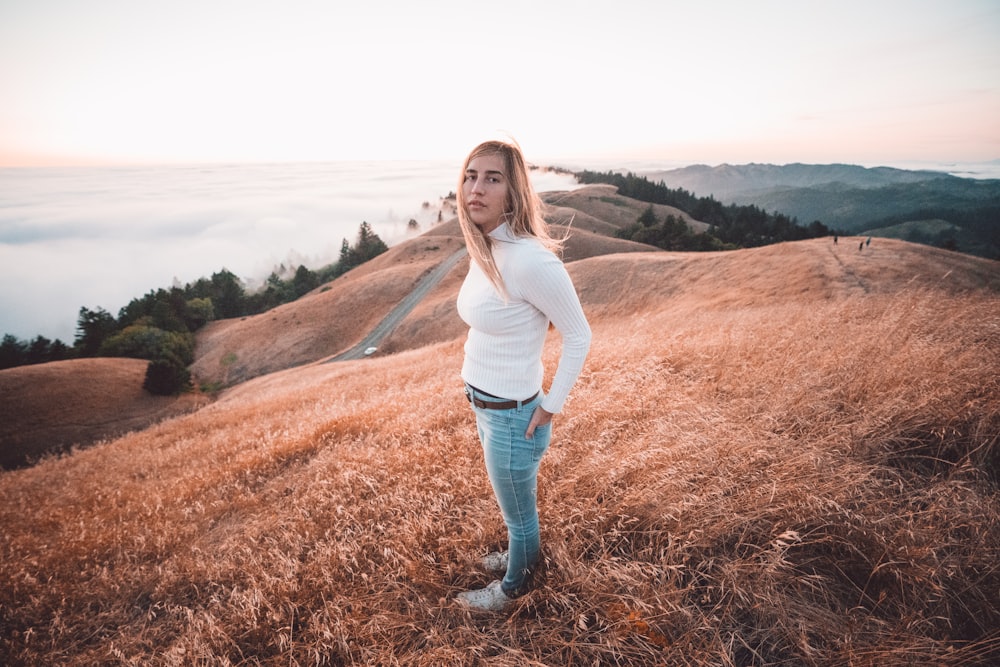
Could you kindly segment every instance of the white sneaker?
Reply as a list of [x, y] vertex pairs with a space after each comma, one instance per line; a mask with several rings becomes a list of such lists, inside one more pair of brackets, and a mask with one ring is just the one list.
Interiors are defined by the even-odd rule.
[[491, 572], [506, 572], [509, 561], [509, 551], [493, 552], [483, 557], [482, 562], [483, 568]]
[[491, 611], [501, 611], [513, 600], [502, 591], [500, 580], [495, 580], [486, 587], [482, 589], [464, 592], [457, 595], [457, 600], [461, 603], [470, 608], [478, 610]]

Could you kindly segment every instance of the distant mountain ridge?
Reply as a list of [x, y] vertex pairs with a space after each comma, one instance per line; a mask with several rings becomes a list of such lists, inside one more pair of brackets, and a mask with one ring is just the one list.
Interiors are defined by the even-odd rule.
[[[671, 188], [682, 188], [700, 196], [711, 196], [725, 204], [755, 205], [769, 212], [779, 212], [797, 219], [800, 225], [818, 220], [833, 229], [843, 232], [878, 236], [881, 229], [892, 228], [891, 236], [897, 236], [902, 231], [904, 240], [950, 248], [990, 258], [1000, 258], [1000, 180], [964, 178], [937, 171], [877, 167], [871, 168], [846, 164], [810, 165], [801, 163], [778, 165], [752, 163], [743, 165], [695, 165], [678, 169], [643, 172], [642, 176]], [[931, 221], [933, 226], [910, 224]]]
[[938, 179], [953, 180], [964, 180], [946, 173], [928, 170], [913, 171], [889, 167], [875, 167], [871, 168], [848, 164], [813, 165], [800, 163], [781, 165], [751, 163], [743, 165], [722, 164], [717, 166], [695, 165], [677, 169], [653, 172], [646, 174], [653, 181], [663, 180], [669, 187], [687, 189], [700, 196], [712, 195], [721, 201], [728, 203], [729, 198], [777, 189], [818, 187], [833, 184], [866, 189], [892, 185], [915, 183]]

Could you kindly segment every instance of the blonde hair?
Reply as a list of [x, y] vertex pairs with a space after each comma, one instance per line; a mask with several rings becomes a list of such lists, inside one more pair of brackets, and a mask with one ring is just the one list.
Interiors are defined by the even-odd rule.
[[490, 281], [506, 300], [507, 295], [504, 283], [492, 253], [493, 239], [471, 221], [463, 188], [466, 170], [473, 159], [487, 155], [499, 156], [503, 163], [505, 181], [508, 185], [507, 200], [503, 219], [516, 237], [535, 237], [546, 247], [556, 253], [561, 247], [562, 241], [551, 236], [542, 214], [543, 205], [531, 183], [527, 166], [520, 149], [516, 144], [499, 141], [487, 141], [473, 149], [463, 163], [457, 191], [458, 217], [468, 251], [472, 260], [476, 262]]

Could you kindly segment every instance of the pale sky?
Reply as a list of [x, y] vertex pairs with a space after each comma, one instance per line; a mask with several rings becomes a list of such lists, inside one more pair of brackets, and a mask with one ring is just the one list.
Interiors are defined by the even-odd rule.
[[686, 0], [506, 0], [502, 2], [365, 0], [0, 0], [0, 165], [231, 162], [461, 158], [481, 139], [510, 136], [519, 141], [530, 159], [614, 157], [716, 163], [983, 161], [1000, 158], [1000, 0]]

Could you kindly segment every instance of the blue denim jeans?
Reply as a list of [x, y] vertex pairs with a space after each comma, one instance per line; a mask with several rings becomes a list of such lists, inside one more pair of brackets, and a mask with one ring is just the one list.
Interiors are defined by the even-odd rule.
[[[534, 411], [544, 395], [540, 392], [533, 400], [507, 410], [486, 409], [473, 406], [480, 440], [483, 447], [486, 469], [508, 531], [509, 564], [501, 587], [511, 597], [521, 593], [528, 576], [540, 555], [540, 535], [537, 505], [537, 476], [540, 462], [551, 441], [551, 424], [536, 428], [532, 438], [525, 438], [525, 432]], [[499, 400], [467, 386], [467, 391], [474, 396], [490, 402]]]

